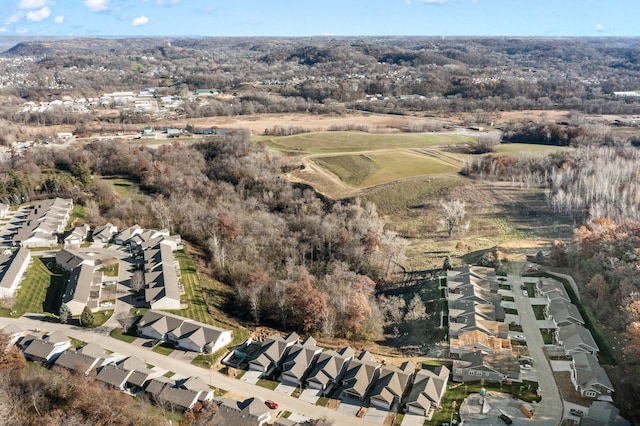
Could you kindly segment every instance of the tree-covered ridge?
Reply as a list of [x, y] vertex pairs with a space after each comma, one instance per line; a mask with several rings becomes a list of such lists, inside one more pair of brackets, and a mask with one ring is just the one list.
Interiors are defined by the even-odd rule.
[[[250, 143], [246, 132], [238, 131], [199, 143], [164, 145], [156, 149], [113, 142], [98, 142], [65, 150], [35, 151], [28, 161], [16, 157], [12, 165], [19, 173], [28, 167], [30, 179], [29, 196], [34, 197], [57, 195], [72, 196], [87, 206], [91, 220], [97, 223], [108, 220], [123, 225], [137, 223], [147, 227], [168, 228], [209, 251], [211, 267], [215, 277], [235, 288], [235, 304], [228, 306], [239, 315], [255, 322], [310, 332], [370, 339], [380, 334], [383, 320], [374, 297], [377, 283], [383, 283], [403, 259], [406, 242], [385, 227], [373, 204], [322, 201], [311, 189], [295, 186], [281, 176], [288, 166], [282, 157], [271, 155], [261, 146]], [[91, 175], [99, 176], [120, 175], [138, 183], [143, 192], [121, 199], [107, 182], [90, 179]], [[89, 176], [88, 182], [73, 176], [76, 169], [85, 170]], [[55, 182], [55, 194], [50, 189], [50, 179]]]
[[[9, 85], [0, 92], [18, 105], [25, 100], [37, 101], [67, 95], [77, 98], [96, 98], [106, 92], [156, 87], [158, 96], [177, 95], [185, 100], [184, 113], [189, 117], [262, 113], [311, 111], [321, 113], [343, 112], [350, 108], [380, 112], [403, 113], [411, 111], [465, 112], [534, 109], [568, 109], [591, 113], [637, 113], [637, 97], [615, 97], [614, 92], [638, 90], [638, 41], [632, 38], [591, 39], [587, 38], [475, 38], [391, 37], [315, 38], [178, 38], [80, 39], [25, 42], [4, 53], [9, 58], [30, 58], [18, 67], [25, 76], [21, 83]], [[203, 104], [189, 98], [194, 90], [215, 88], [235, 96], [213, 99]], [[89, 119], [82, 114], [45, 114], [48, 123], [85, 123]], [[9, 108], [1, 116], [14, 122], [37, 121], [43, 117]], [[136, 115], [125, 115], [103, 119], [130, 122]], [[376, 102], [365, 102], [367, 96], [382, 95]], [[423, 97], [409, 98], [405, 95], [419, 95]]]

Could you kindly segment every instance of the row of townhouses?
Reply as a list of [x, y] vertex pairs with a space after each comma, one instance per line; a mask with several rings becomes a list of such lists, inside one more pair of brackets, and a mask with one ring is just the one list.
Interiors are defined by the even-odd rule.
[[380, 409], [397, 411], [404, 407], [407, 412], [425, 416], [440, 406], [440, 402], [445, 392], [450, 372], [446, 367], [438, 367], [434, 370], [416, 368], [414, 364], [408, 361], [399, 366], [383, 365], [370, 353], [366, 351], [362, 352], [357, 356], [352, 348], [346, 347], [336, 350], [325, 350], [317, 345], [315, 339], [308, 337], [302, 340], [293, 332], [284, 337], [278, 335], [270, 336], [261, 342], [249, 340], [239, 348], [229, 353], [223, 360], [224, 364], [235, 367], [247, 364], [250, 370], [260, 372], [262, 377], [275, 375], [281, 383], [298, 387], [317, 390], [326, 395], [336, 390], [341, 398], [355, 400], [360, 403], [365, 403], [368, 399], [371, 405]]

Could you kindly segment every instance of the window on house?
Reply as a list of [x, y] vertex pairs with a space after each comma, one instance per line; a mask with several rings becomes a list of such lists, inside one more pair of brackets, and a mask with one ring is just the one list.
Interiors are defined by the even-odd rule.
[[475, 371], [471, 370], [467, 373], [471, 376], [475, 376]]
[[488, 377], [490, 373], [489, 372], [485, 372], [485, 376]]
[[455, 370], [456, 374], [462, 374], [462, 372], [463, 372], [461, 368], [458, 368]]
[[585, 391], [585, 396], [588, 397], [596, 397], [596, 392], [592, 391]]

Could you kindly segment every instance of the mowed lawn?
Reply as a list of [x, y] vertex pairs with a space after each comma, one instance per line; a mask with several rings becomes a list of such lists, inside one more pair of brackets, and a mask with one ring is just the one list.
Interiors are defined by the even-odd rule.
[[100, 179], [111, 184], [116, 192], [123, 198], [129, 197], [130, 193], [133, 189], [137, 188], [137, 184], [131, 180], [122, 177], [114, 176], [105, 176]]
[[55, 263], [54, 258], [46, 258], [34, 257], [17, 292], [17, 297], [11, 309], [16, 312], [13, 316], [20, 316], [27, 312], [38, 313], [42, 313], [46, 312], [56, 314], [58, 313], [62, 297], [66, 284], [66, 276], [53, 272], [47, 268], [46, 264]]
[[314, 161], [337, 176], [344, 182], [356, 188], [366, 188], [401, 179], [432, 174], [453, 173], [458, 171], [460, 167], [436, 158], [418, 153], [403, 151], [392, 151], [388, 152], [372, 153], [357, 155], [342, 155], [316, 158]]
[[269, 148], [280, 151], [294, 153], [332, 153], [366, 151], [383, 149], [404, 148], [416, 148], [440, 145], [448, 145], [474, 143], [476, 138], [464, 135], [449, 134], [373, 134], [362, 132], [317, 132], [315, 133], [305, 133], [291, 136], [275, 137], [264, 137], [255, 139], [265, 143]]
[[189, 306], [185, 309], [168, 311], [174, 314], [190, 318], [203, 323], [226, 329], [233, 329], [234, 338], [232, 344], [239, 344], [245, 341], [248, 337], [249, 333], [246, 329], [239, 327], [233, 327], [218, 320], [210, 313], [204, 296], [204, 292], [214, 293], [218, 290], [215, 286], [220, 284], [199, 274], [193, 262], [183, 250], [176, 253], [181, 271], [181, 280], [184, 286], [185, 293], [182, 297], [184, 302]]

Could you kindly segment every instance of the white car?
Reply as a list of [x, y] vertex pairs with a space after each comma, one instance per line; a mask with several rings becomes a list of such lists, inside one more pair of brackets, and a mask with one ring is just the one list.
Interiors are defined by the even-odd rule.
[[528, 296], [528, 292], [527, 290], [523, 290], [523, 296], [528, 297], [529, 295]]
[[520, 334], [515, 334], [517, 335], [514, 335], [513, 339], [516, 340], [526, 341], [526, 337], [524, 335]]
[[531, 370], [532, 366], [529, 364], [522, 364], [521, 367], [522, 370]]

